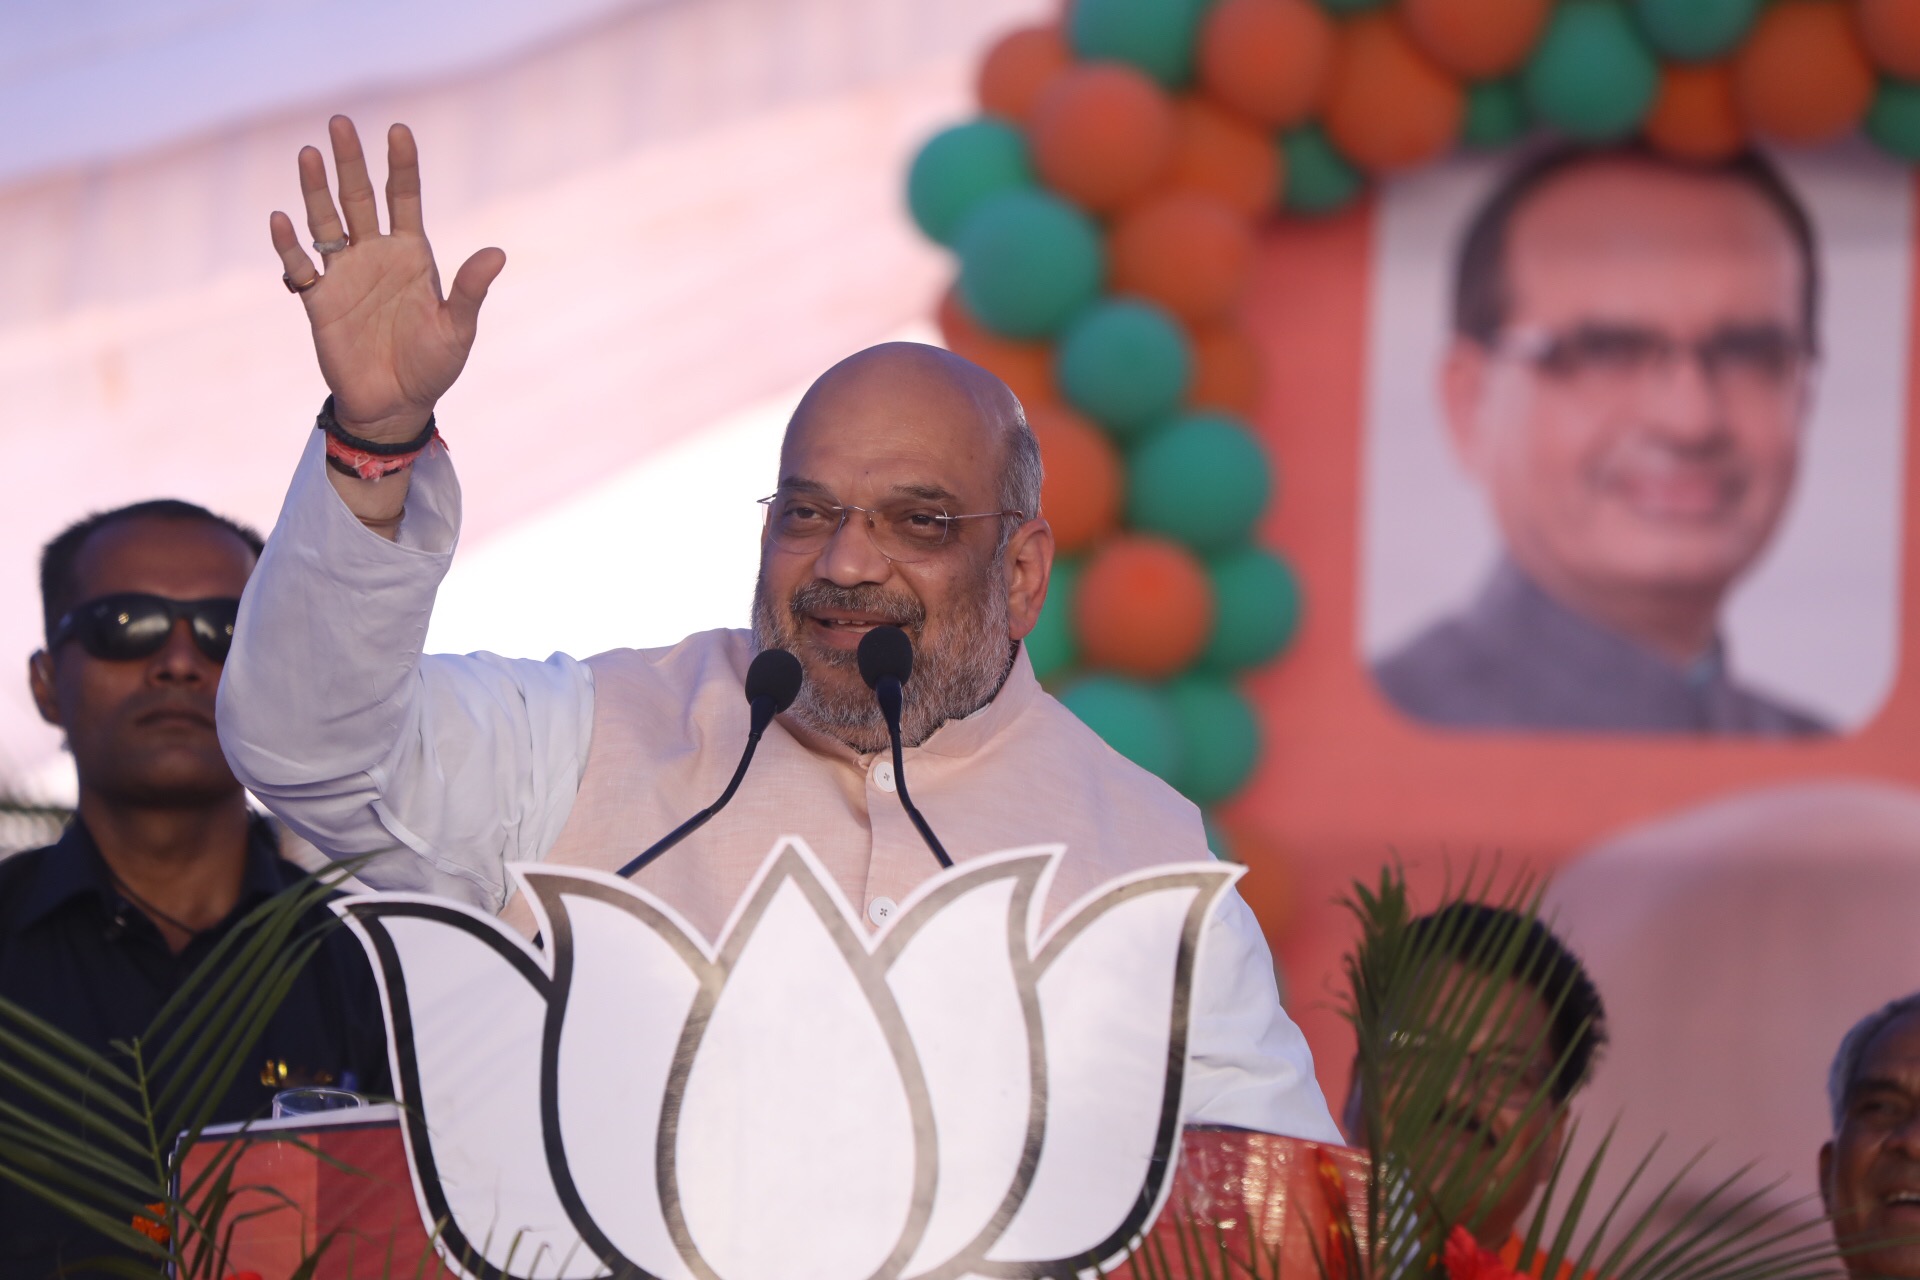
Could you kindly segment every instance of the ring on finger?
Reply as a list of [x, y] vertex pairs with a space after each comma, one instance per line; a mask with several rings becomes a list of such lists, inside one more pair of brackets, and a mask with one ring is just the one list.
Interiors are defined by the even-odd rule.
[[296, 283], [289, 274], [283, 272], [283, 283], [290, 293], [301, 294], [309, 290], [319, 283], [321, 278], [318, 273], [311, 279], [302, 283]]
[[350, 242], [347, 237], [343, 236], [338, 238], [324, 241], [316, 240], [312, 242], [314, 250], [323, 255], [328, 255], [339, 252], [348, 247]]

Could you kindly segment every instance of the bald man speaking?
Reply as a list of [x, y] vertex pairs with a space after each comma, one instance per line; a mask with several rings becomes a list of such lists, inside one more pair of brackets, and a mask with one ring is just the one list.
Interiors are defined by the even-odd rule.
[[[669, 648], [544, 661], [421, 654], [431, 608], [458, 534], [460, 493], [431, 412], [466, 363], [482, 301], [506, 256], [485, 248], [461, 265], [444, 299], [421, 222], [418, 154], [403, 125], [390, 131], [387, 233], [352, 123], [332, 120], [338, 206], [314, 147], [299, 154], [305, 209], [323, 275], [280, 212], [270, 222], [288, 288], [303, 299], [330, 397], [244, 601], [218, 704], [221, 737], [238, 777], [293, 827], [336, 856], [378, 855], [366, 878], [381, 887], [442, 893], [496, 911], [531, 932], [503, 864], [537, 859], [616, 870], [725, 786], [743, 745], [743, 681], [757, 651], [789, 649], [805, 669], [802, 694], [768, 729], [747, 784], [729, 808], [634, 877], [714, 938], [778, 836], [797, 834], [816, 851], [846, 897], [877, 928], [939, 864], [901, 809], [885, 723], [854, 661], [860, 638], [879, 624], [904, 628], [916, 652], [901, 725], [912, 797], [955, 861], [1043, 841], [1066, 844], [1045, 904], [1049, 916], [1106, 881], [1139, 868], [1209, 856], [1197, 809], [1111, 750], [1038, 685], [1022, 645], [1044, 602], [1055, 544], [1039, 509], [1041, 460], [1018, 401], [992, 374], [938, 348], [894, 343], [854, 354], [820, 377], [795, 411], [769, 484], [752, 630], [705, 631]], [[1193, 981], [1186, 1119], [1339, 1142], [1302, 1037], [1279, 1005], [1270, 956], [1253, 915], [1230, 891], [1212, 914]]]

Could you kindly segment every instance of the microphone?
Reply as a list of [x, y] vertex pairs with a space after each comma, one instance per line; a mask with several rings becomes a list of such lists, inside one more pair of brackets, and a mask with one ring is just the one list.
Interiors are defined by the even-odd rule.
[[727, 805], [742, 782], [762, 736], [774, 717], [789, 708], [799, 693], [804, 677], [800, 661], [784, 649], [769, 649], [758, 654], [751, 663], [745, 678], [745, 695], [750, 707], [750, 726], [746, 746], [731, 779], [720, 796], [622, 867], [617, 874], [628, 878], [696, 830]]
[[905, 779], [900, 726], [904, 684], [911, 676], [913, 661], [912, 645], [906, 633], [897, 626], [884, 625], [872, 628], [859, 643], [856, 655], [860, 674], [875, 694], [888, 728], [897, 794], [909, 818], [943, 869], [952, 867], [952, 860], [910, 798]]

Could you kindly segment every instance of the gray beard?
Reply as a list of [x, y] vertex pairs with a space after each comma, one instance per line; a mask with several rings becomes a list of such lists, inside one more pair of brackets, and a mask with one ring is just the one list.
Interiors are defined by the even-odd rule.
[[[919, 746], [947, 721], [970, 715], [994, 698], [1011, 668], [1014, 651], [1008, 625], [1008, 586], [996, 558], [989, 561], [975, 582], [961, 584], [960, 607], [946, 622], [943, 642], [928, 643], [925, 636], [926, 609], [914, 597], [887, 592], [874, 585], [843, 589], [818, 578], [798, 588], [784, 610], [774, 607], [763, 571], [756, 585], [752, 619], [756, 651], [784, 647], [801, 660], [809, 675], [788, 714], [804, 726], [866, 754], [890, 748], [886, 725], [873, 694], [858, 677], [856, 653], [820, 649], [800, 641], [808, 613], [831, 609], [882, 616], [907, 631], [915, 646], [913, 673], [903, 690], [901, 735], [904, 746]], [[812, 677], [821, 664], [854, 674], [851, 688], [832, 687]]]

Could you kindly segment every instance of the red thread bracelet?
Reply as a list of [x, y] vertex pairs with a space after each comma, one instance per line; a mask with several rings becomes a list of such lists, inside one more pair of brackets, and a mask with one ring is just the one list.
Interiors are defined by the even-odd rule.
[[364, 480], [376, 481], [409, 469], [420, 457], [437, 448], [445, 448], [444, 441], [436, 433], [424, 446], [404, 454], [376, 454], [348, 446], [332, 433], [327, 433], [325, 450], [328, 463], [337, 470]]
[[344, 430], [335, 416], [333, 395], [328, 395], [314, 424], [326, 436], [325, 455], [327, 465], [333, 470], [365, 480], [376, 481], [408, 469], [424, 454], [436, 447], [445, 448], [434, 417], [431, 413], [420, 435], [409, 441], [397, 442], [379, 442], [358, 437]]

